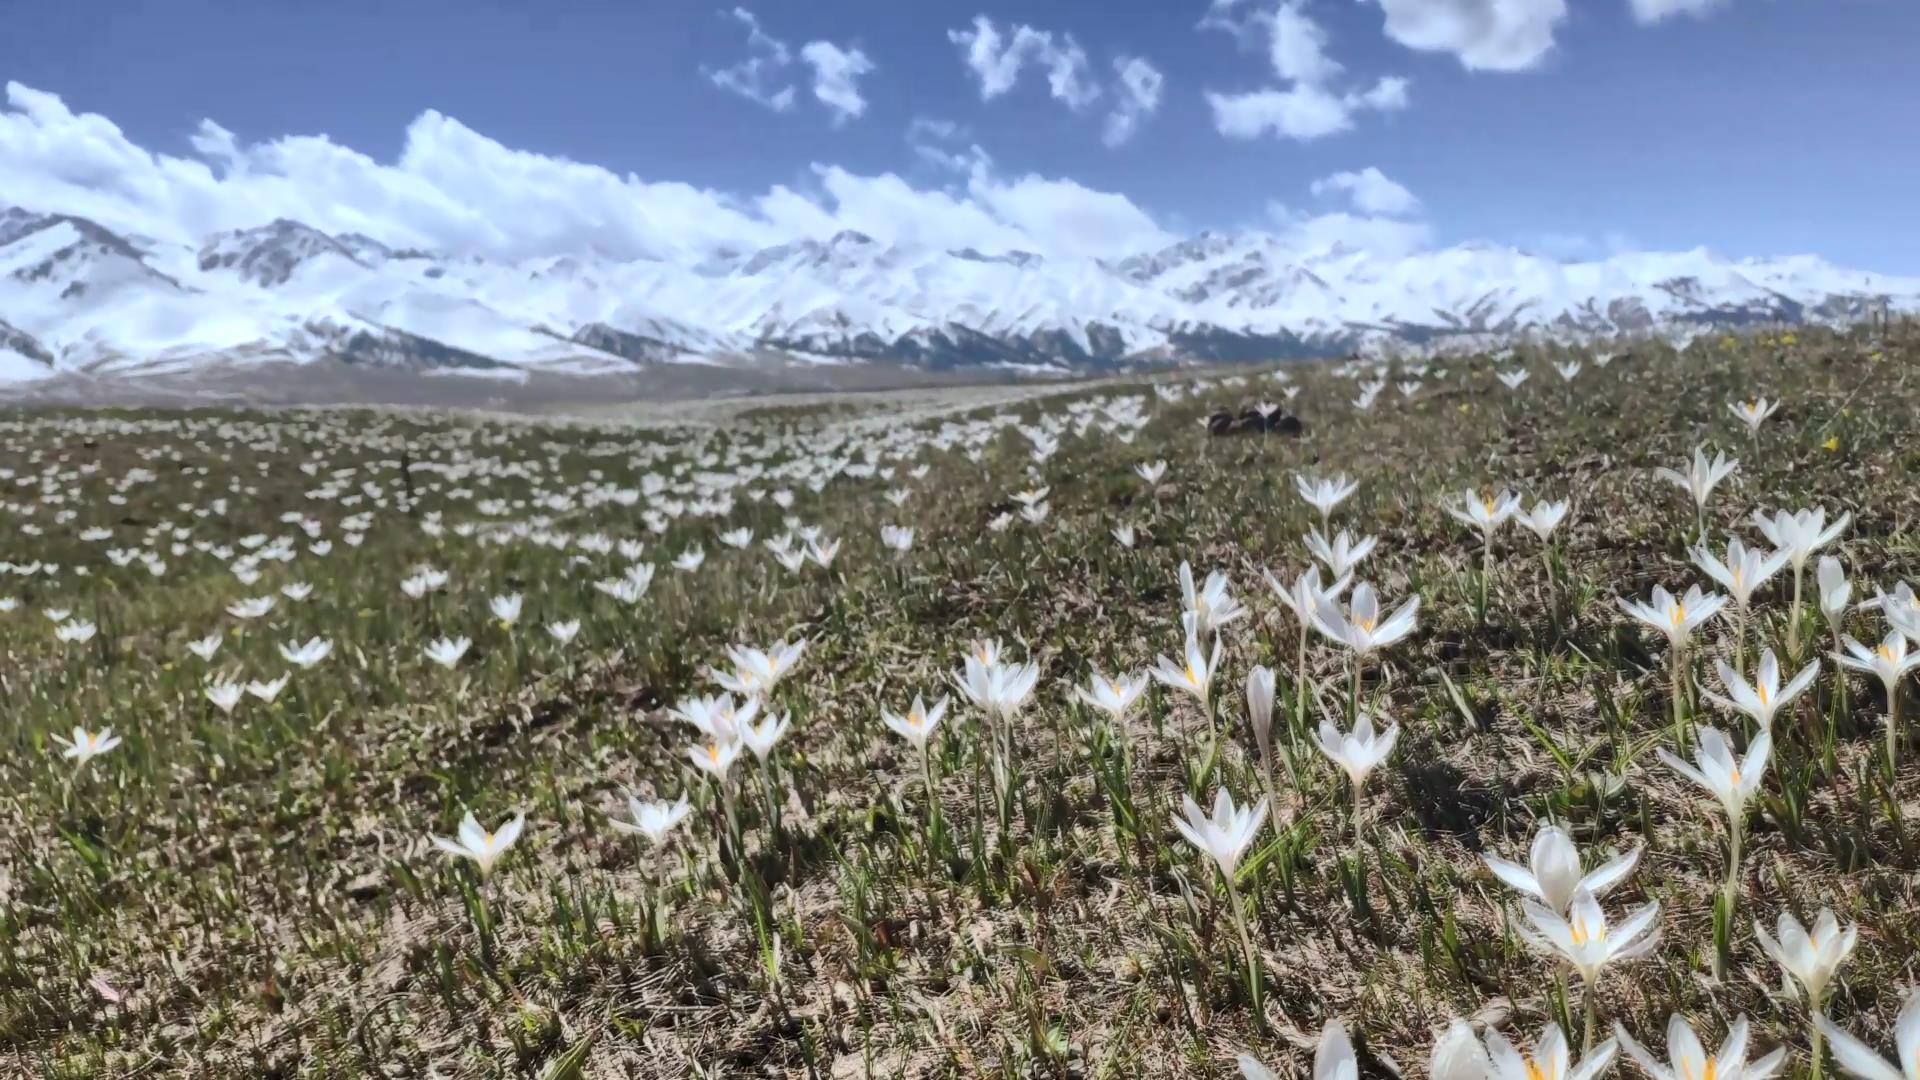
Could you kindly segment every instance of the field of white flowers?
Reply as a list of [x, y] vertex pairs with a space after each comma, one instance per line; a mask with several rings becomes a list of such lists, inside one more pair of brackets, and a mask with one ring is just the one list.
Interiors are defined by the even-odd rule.
[[1912, 717], [1920, 638], [1920, 341], [1808, 331], [1609, 353], [1539, 350], [1392, 364], [1355, 361], [1108, 383], [956, 413], [817, 404], [672, 427], [342, 411], [18, 412], [0, 417], [0, 791], [0, 1075], [27, 1077], [1407, 1077], [1465, 1080], [1920, 1078], [1920, 751]]

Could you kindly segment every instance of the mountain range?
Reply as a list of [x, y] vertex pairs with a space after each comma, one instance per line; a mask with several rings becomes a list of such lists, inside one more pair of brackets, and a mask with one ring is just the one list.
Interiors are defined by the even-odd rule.
[[628, 374], [670, 365], [874, 366], [912, 369], [1064, 373], [1193, 360], [1262, 360], [1342, 353], [1385, 341], [1425, 344], [1521, 337], [1567, 340], [1678, 334], [1760, 323], [1857, 320], [1881, 308], [1920, 309], [1920, 280], [1846, 270], [1813, 256], [1735, 260], [1701, 249], [1568, 262], [1490, 244], [1469, 244], [1393, 258], [1337, 247], [1302, 252], [1265, 233], [1203, 233], [1160, 250], [1112, 260], [1046, 258], [1029, 252], [906, 249], [852, 231], [753, 251], [714, 253], [695, 263], [610, 260], [588, 251], [510, 264], [440, 252], [395, 249], [362, 234], [330, 234], [289, 219], [206, 237], [196, 247], [116, 232], [83, 217], [14, 207], [0, 211], [0, 385], [76, 376], [99, 382], [246, 369], [260, 376], [324, 362], [405, 374], [503, 380]]

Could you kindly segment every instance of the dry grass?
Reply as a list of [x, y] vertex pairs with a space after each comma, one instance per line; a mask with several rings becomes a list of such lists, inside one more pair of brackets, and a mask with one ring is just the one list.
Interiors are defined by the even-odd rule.
[[[1568, 1010], [1480, 852], [1522, 857], [1537, 822], [1552, 816], [1590, 849], [1648, 848], [1639, 870], [1606, 901], [1610, 914], [1659, 899], [1662, 945], [1602, 982], [1598, 1012], [1654, 1043], [1670, 1009], [1714, 1030], [1748, 1012], [1760, 1046], [1804, 1044], [1804, 1015], [1754, 941], [1750, 921], [1830, 906], [1861, 933], [1829, 1012], [1880, 1043], [1920, 954], [1920, 784], [1909, 756], [1891, 776], [1880, 765], [1881, 691], [1856, 676], [1842, 699], [1830, 669], [1777, 734], [1774, 770], [1754, 811], [1727, 977], [1713, 978], [1713, 894], [1723, 873], [1724, 821], [1653, 758], [1673, 737], [1663, 648], [1626, 621], [1610, 598], [1702, 580], [1683, 552], [1695, 526], [1683, 494], [1651, 476], [1704, 440], [1742, 459], [1710, 510], [1716, 547], [1754, 510], [1819, 505], [1854, 519], [1837, 551], [1861, 590], [1915, 576], [1920, 347], [1806, 333], [1640, 351], [1563, 384], [1544, 356], [1521, 357], [1534, 378], [1508, 393], [1487, 357], [1437, 363], [1409, 398], [1390, 386], [1369, 412], [1352, 408], [1354, 378], [1331, 367], [1293, 368], [1305, 439], [1208, 439], [1201, 416], [1279, 393], [1264, 371], [1209, 378], [1176, 403], [1118, 382], [955, 412], [908, 403], [878, 423], [822, 405], [670, 429], [359, 413], [20, 413], [1, 424], [9, 561], [60, 570], [0, 579], [19, 608], [0, 616], [5, 848], [0, 848], [0, 1074], [26, 1076], [1226, 1076], [1245, 1047], [1282, 1073], [1304, 1073], [1322, 1022], [1342, 1019], [1374, 1067], [1423, 1075], [1430, 1038], [1451, 1015], [1532, 1031]], [[1287, 708], [1297, 631], [1259, 576], [1301, 571], [1312, 512], [1291, 491], [1294, 472], [1347, 473], [1361, 484], [1334, 524], [1381, 537], [1360, 573], [1388, 598], [1422, 597], [1420, 630], [1368, 672], [1367, 698], [1404, 728], [1399, 749], [1371, 785], [1359, 849], [1352, 847], [1343, 785], [1307, 741], [1283, 779], [1285, 834], [1263, 830], [1242, 879], [1265, 972], [1265, 1029], [1248, 1001], [1219, 878], [1170, 827], [1182, 791], [1260, 791], [1239, 686], [1256, 662], [1278, 669]], [[717, 857], [718, 807], [664, 707], [699, 691], [729, 644], [802, 638], [809, 652], [775, 700], [795, 721], [781, 758], [777, 834], [750, 761], [740, 766], [744, 851]], [[1204, 715], [1156, 688], [1134, 720], [1129, 761], [1069, 688], [1177, 652], [1180, 562], [1225, 571], [1255, 615], [1226, 631], [1220, 756], [1207, 766]], [[940, 693], [968, 640], [984, 636], [1039, 664], [1041, 688], [1021, 719], [1005, 811], [978, 785], [976, 717], [960, 702], [938, 752], [942, 832], [928, 842], [918, 762], [878, 714]], [[1474, 615], [1478, 544], [1438, 507], [1442, 493], [1491, 484], [1572, 501], [1555, 588], [1531, 537], [1503, 532], [1486, 623]], [[528, 832], [487, 882], [427, 847], [469, 807], [490, 823], [524, 809]], [[269, 704], [249, 697], [229, 719], [201, 696], [209, 672], [266, 680], [288, 669], [277, 646], [319, 635], [335, 650]], [[845, 542], [831, 569], [781, 570], [757, 541], [782, 530], [776, 488], [793, 491], [792, 513]], [[627, 561], [538, 535], [640, 538], [660, 574], [630, 608], [591, 588]], [[625, 789], [695, 799], [695, 813], [659, 848], [609, 828]], [[229, 568], [249, 536], [293, 536], [296, 556], [245, 587]], [[76, 775], [48, 736], [108, 724], [127, 741]], [[1347, 661], [1316, 640], [1310, 669], [1327, 710], [1343, 708]], [[653, 534], [640, 512], [718, 497], [702, 475], [740, 478], [724, 514], [687, 509]], [[1052, 486], [1046, 522], [987, 528], [1034, 482]], [[1787, 403], [1751, 442], [1725, 405], [1759, 392]], [[299, 580], [314, 594], [242, 621], [225, 606]], [[1097, 406], [1144, 395], [1150, 420], [1123, 444]], [[1060, 451], [1041, 464], [1002, 415], [1060, 431]], [[421, 645], [447, 633], [475, 639], [456, 671], [427, 663]], [[445, 590], [415, 601], [398, 584], [420, 562], [452, 575]], [[652, 474], [666, 486], [631, 506], [584, 497]], [[55, 642], [46, 607], [98, 623], [92, 642]], [[1788, 608], [1776, 583], [1753, 633], [1781, 645]], [[527, 611], [511, 633], [490, 621], [488, 596], [524, 592]], [[814, 493], [805, 482], [868, 453], [891, 477], [840, 474]], [[881, 523], [916, 525], [915, 549], [901, 557], [879, 546]], [[1702, 686], [1729, 645], [1719, 623], [1697, 651]], [[110, 563], [107, 549], [155, 552], [166, 574]], [[564, 649], [540, 625], [569, 617], [585, 625]], [[755, 548], [733, 552], [718, 531], [754, 526]], [[210, 664], [185, 645], [215, 631], [225, 642]], [[665, 564], [695, 544], [708, 560], [689, 574]], [[1157, 458], [1171, 467], [1152, 489], [1132, 469]], [[1121, 522], [1139, 529], [1133, 551], [1108, 534]], [[402, 509], [404, 450], [418, 499]], [[301, 520], [334, 546], [315, 556]]]

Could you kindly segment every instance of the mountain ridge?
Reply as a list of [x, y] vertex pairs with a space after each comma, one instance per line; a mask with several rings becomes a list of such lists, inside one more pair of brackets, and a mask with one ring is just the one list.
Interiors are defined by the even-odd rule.
[[1110, 260], [901, 247], [852, 230], [748, 251], [716, 253], [692, 265], [653, 259], [617, 261], [586, 251], [511, 263], [389, 246], [361, 233], [334, 235], [286, 218], [177, 245], [122, 235], [81, 216], [0, 209], [0, 383], [77, 373], [123, 379], [212, 365], [341, 362], [428, 373], [602, 375], [671, 364], [893, 365], [934, 370], [981, 368], [1061, 374], [1186, 361], [1261, 360], [1336, 354], [1393, 342], [1416, 346], [1524, 337], [1566, 341], [1697, 332], [1759, 323], [1856, 320], [1880, 309], [1920, 310], [1920, 280], [1837, 268], [1816, 256], [1734, 260], [1706, 250], [1625, 253], [1585, 263], [1556, 260], [1482, 242], [1388, 258], [1349, 248], [1293, 249], [1272, 234], [1204, 232], [1155, 250]]

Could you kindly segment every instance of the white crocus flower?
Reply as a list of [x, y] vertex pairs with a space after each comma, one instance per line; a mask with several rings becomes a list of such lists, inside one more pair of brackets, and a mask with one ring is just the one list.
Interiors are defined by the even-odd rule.
[[1496, 532], [1520, 510], [1521, 499], [1510, 491], [1503, 491], [1494, 496], [1468, 490], [1456, 501], [1443, 501], [1443, 507], [1450, 516], [1480, 533], [1484, 543], [1490, 545]]
[[1874, 675], [1880, 679], [1888, 699], [1888, 719], [1886, 733], [1886, 746], [1889, 764], [1896, 762], [1902, 729], [1902, 685], [1908, 674], [1920, 666], [1920, 652], [1909, 653], [1907, 635], [1897, 626], [1884, 637], [1879, 645], [1870, 648], [1848, 635], [1842, 635], [1841, 641], [1847, 651], [1830, 653], [1836, 662], [1844, 668]]
[[766, 762], [774, 749], [790, 729], [790, 716], [767, 714], [756, 723], [744, 725], [741, 729], [741, 740], [762, 764]]
[[1342, 529], [1330, 542], [1317, 528], [1310, 531], [1306, 538], [1306, 545], [1310, 553], [1326, 565], [1330, 574], [1337, 579], [1344, 579], [1348, 577], [1352, 569], [1376, 548], [1378, 537], [1369, 536], [1355, 540], [1348, 531]]
[[928, 743], [944, 717], [949, 706], [949, 699], [943, 696], [929, 710], [921, 697], [916, 696], [911, 706], [903, 716], [882, 708], [881, 714], [883, 723], [892, 731], [904, 738], [918, 751], [924, 753]]
[[1523, 866], [1495, 855], [1482, 855], [1489, 869], [1504, 883], [1560, 912], [1568, 911], [1575, 895], [1583, 888], [1597, 898], [1625, 879], [1637, 865], [1642, 849], [1637, 847], [1604, 863], [1583, 875], [1580, 853], [1569, 833], [1557, 825], [1548, 824], [1540, 828], [1531, 846], [1528, 866]]
[[267, 681], [253, 680], [246, 684], [245, 691], [257, 699], [270, 704], [282, 693], [290, 681], [291, 675], [283, 674], [277, 678]]
[[1533, 533], [1543, 543], [1549, 542], [1553, 533], [1565, 518], [1569, 510], [1569, 503], [1565, 501], [1554, 501], [1540, 500], [1535, 502], [1532, 508], [1516, 517], [1517, 522]]
[[1724, 453], [1719, 453], [1709, 462], [1702, 446], [1697, 446], [1685, 472], [1665, 467], [1655, 469], [1656, 477], [1664, 479], [1689, 492], [1695, 504], [1700, 538], [1705, 539], [1704, 510], [1716, 487], [1738, 468], [1738, 461], [1727, 458]]
[[1211, 857], [1223, 876], [1230, 881], [1234, 878], [1239, 862], [1257, 834], [1266, 815], [1266, 803], [1264, 798], [1251, 807], [1237, 808], [1229, 792], [1223, 788], [1217, 792], [1210, 817], [1190, 796], [1183, 797], [1184, 820], [1175, 817], [1173, 824], [1185, 839], [1201, 852]]
[[1839, 560], [1832, 556], [1822, 556], [1817, 563], [1816, 574], [1821, 612], [1836, 635], [1840, 632], [1852, 594], [1852, 587]]
[[1655, 923], [1659, 909], [1657, 901], [1647, 904], [1630, 915], [1617, 926], [1610, 927], [1604, 913], [1590, 891], [1577, 890], [1565, 915], [1533, 902], [1524, 902], [1523, 909], [1540, 941], [1568, 962], [1582, 978], [1590, 994], [1602, 970], [1609, 964], [1643, 955], [1651, 950], [1657, 942]]
[[1365, 657], [1404, 638], [1416, 628], [1420, 597], [1414, 596], [1385, 618], [1381, 618], [1378, 598], [1372, 584], [1363, 582], [1354, 587], [1350, 602], [1344, 612], [1332, 597], [1322, 593], [1314, 610], [1314, 625], [1325, 636], [1350, 649], [1359, 657]]
[[231, 604], [225, 609], [234, 617], [244, 619], [252, 619], [264, 616], [275, 606], [276, 598], [270, 595], [261, 597], [244, 599]]
[[1618, 1050], [1617, 1040], [1609, 1039], [1589, 1051], [1578, 1064], [1573, 1064], [1565, 1035], [1556, 1023], [1547, 1023], [1536, 1038], [1529, 1054], [1514, 1046], [1503, 1034], [1489, 1027], [1483, 1044], [1466, 1021], [1456, 1019], [1434, 1044], [1429, 1069], [1430, 1080], [1592, 1080], [1610, 1068]]
[[575, 619], [548, 623], [545, 628], [548, 634], [558, 643], [564, 646], [572, 642], [579, 632], [581, 625], [579, 620]]
[[503, 626], [512, 627], [520, 617], [523, 607], [523, 599], [521, 594], [513, 593], [504, 595], [491, 597], [489, 601], [490, 611]]
[[1765, 555], [1758, 549], [1747, 548], [1737, 537], [1729, 539], [1724, 562], [1702, 543], [1695, 546], [1689, 552], [1694, 563], [1713, 580], [1724, 588], [1743, 611], [1751, 605], [1752, 595], [1788, 563], [1791, 553], [1783, 549]]
[[203, 692], [207, 700], [226, 714], [231, 714], [242, 698], [246, 688], [237, 683], [223, 681], [210, 684], [204, 688]]
[[1815, 1025], [1831, 1043], [1835, 1061], [1845, 1072], [1859, 1080], [1920, 1080], [1920, 989], [1909, 992], [1893, 1026], [1895, 1057], [1891, 1062], [1881, 1057], [1862, 1041], [1841, 1029], [1823, 1016], [1815, 1016]]
[[644, 801], [632, 796], [628, 797], [629, 821], [610, 817], [609, 822], [616, 830], [644, 836], [652, 843], [658, 844], [690, 813], [690, 803], [684, 795], [672, 804], [662, 801]]
[[1769, 730], [1777, 713], [1811, 686], [1818, 674], [1820, 665], [1816, 658], [1793, 677], [1783, 689], [1780, 683], [1780, 672], [1777, 656], [1769, 647], [1762, 653], [1754, 681], [1750, 683], [1724, 661], [1716, 660], [1716, 672], [1728, 694], [1727, 698], [1707, 691], [1707, 698], [1722, 708], [1751, 717], [1763, 730]]
[[1821, 1012], [1827, 991], [1839, 969], [1857, 945], [1857, 928], [1853, 924], [1841, 929], [1831, 909], [1822, 909], [1809, 931], [1790, 913], [1782, 911], [1776, 921], [1777, 935], [1770, 935], [1756, 920], [1755, 938], [1765, 952], [1801, 987], [1814, 1014]]
[[1729, 402], [1729, 410], [1748, 428], [1750, 436], [1756, 435], [1760, 425], [1780, 408], [1780, 401], [1769, 402], [1764, 396], [1749, 401]]
[[1725, 735], [1717, 729], [1701, 725], [1697, 730], [1696, 766], [1688, 764], [1662, 747], [1656, 750], [1660, 760], [1714, 797], [1727, 815], [1730, 832], [1729, 863], [1727, 889], [1730, 896], [1737, 895], [1742, 834], [1747, 804], [1762, 785], [1770, 759], [1772, 743], [1770, 732], [1762, 728], [1750, 743], [1745, 757], [1737, 757]]
[[110, 751], [121, 744], [121, 738], [113, 734], [110, 727], [91, 732], [80, 726], [74, 726], [70, 739], [57, 734], [51, 737], [63, 747], [62, 757], [75, 762], [76, 767], [83, 766], [93, 758]]
[[1150, 684], [1149, 678], [1143, 675], [1108, 677], [1096, 669], [1092, 674], [1088, 688], [1074, 688], [1074, 695], [1079, 701], [1106, 714], [1117, 728], [1124, 729], [1127, 718]]
[[1694, 631], [1720, 613], [1727, 602], [1727, 597], [1719, 594], [1706, 594], [1696, 585], [1691, 587], [1683, 597], [1676, 597], [1661, 586], [1655, 585], [1649, 602], [1615, 598], [1621, 610], [1664, 634], [1673, 648], [1682, 650], [1688, 644]]
[[1186, 630], [1184, 654], [1184, 662], [1177, 662], [1163, 655], [1157, 657], [1156, 666], [1151, 672], [1152, 677], [1166, 686], [1192, 694], [1205, 710], [1209, 705], [1211, 696], [1211, 683], [1220, 661], [1222, 647], [1219, 637], [1213, 637], [1211, 653], [1204, 651], [1195, 630], [1196, 621], [1190, 612], [1182, 618]]
[[1329, 479], [1310, 478], [1304, 474], [1295, 474], [1296, 491], [1321, 514], [1323, 525], [1327, 522], [1333, 510], [1357, 491], [1357, 485], [1342, 474]]
[[1363, 711], [1358, 718], [1352, 732], [1343, 734], [1328, 720], [1323, 719], [1317, 733], [1318, 744], [1328, 758], [1344, 771], [1355, 790], [1355, 797], [1370, 775], [1392, 753], [1400, 732], [1397, 723], [1388, 725], [1384, 731], [1377, 731], [1373, 717]]
[[1198, 636], [1205, 638], [1215, 637], [1223, 626], [1244, 616], [1248, 611], [1239, 601], [1228, 593], [1229, 582], [1225, 574], [1217, 570], [1210, 573], [1202, 586], [1196, 588], [1191, 565], [1183, 561], [1179, 568], [1179, 578], [1185, 610], [1192, 614]]
[[428, 644], [423, 650], [425, 657], [443, 667], [451, 669], [459, 663], [471, 646], [471, 640], [465, 637], [451, 638], [443, 637]]
[[1616, 1039], [1652, 1080], [1769, 1080], [1785, 1062], [1786, 1048], [1779, 1048], [1757, 1061], [1748, 1062], [1748, 1019], [1743, 1014], [1734, 1021], [1717, 1052], [1708, 1054], [1693, 1026], [1676, 1012], [1669, 1017], [1667, 1032], [1667, 1063], [1662, 1063], [1619, 1025], [1615, 1025]]
[[456, 840], [438, 836], [429, 836], [433, 846], [448, 855], [473, 860], [483, 879], [489, 876], [498, 860], [519, 837], [524, 825], [524, 815], [517, 815], [494, 831], [482, 828], [473, 814], [468, 811], [460, 824]]
[[302, 668], [311, 668], [326, 658], [332, 651], [331, 641], [317, 637], [313, 637], [303, 643], [295, 644], [282, 643], [279, 647], [280, 653], [287, 662]]

